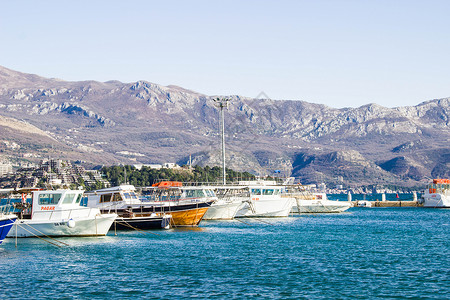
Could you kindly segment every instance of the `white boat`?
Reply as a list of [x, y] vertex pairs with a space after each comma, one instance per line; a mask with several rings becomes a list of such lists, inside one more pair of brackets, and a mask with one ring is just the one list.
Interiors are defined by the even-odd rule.
[[235, 217], [287, 217], [289, 214], [295, 202], [294, 198], [282, 196], [284, 190], [284, 186], [276, 185], [267, 185], [260, 184], [256, 185], [250, 185], [244, 188], [248, 190], [248, 196], [244, 200], [244, 205], [238, 211]]
[[303, 193], [294, 195], [296, 200], [294, 205], [292, 209], [292, 213], [340, 213], [347, 210], [352, 206], [351, 202], [345, 201], [328, 200], [326, 193], [314, 193], [310, 194]]
[[170, 226], [172, 216], [167, 213], [145, 208], [146, 203], [141, 200], [136, 194], [134, 185], [121, 185], [119, 186], [92, 191], [85, 193], [88, 199], [87, 206], [100, 209], [101, 213], [108, 213], [115, 212], [118, 216], [114, 225], [116, 229], [123, 229], [128, 230], [137, 228], [138, 229], [168, 229]]
[[205, 214], [203, 218], [205, 220], [229, 220], [233, 219], [236, 215], [239, 209], [244, 205], [243, 201], [245, 201], [249, 198], [244, 198], [240, 193], [241, 189], [239, 188], [223, 186], [218, 187], [214, 187], [213, 189], [218, 199], [213, 202]]
[[80, 206], [84, 191], [80, 190], [42, 190], [32, 192], [32, 198], [31, 213], [22, 214], [21, 218], [17, 219], [7, 236], [12, 237], [57, 236], [101, 236], [106, 235], [117, 215], [113, 213], [109, 214], [101, 214], [99, 209]]
[[429, 185], [419, 202], [423, 204], [423, 207], [432, 208], [450, 208], [450, 179], [434, 179], [432, 184]]
[[358, 200], [356, 203], [357, 206], [360, 207], [372, 207], [372, 203], [371, 201], [363, 200]]

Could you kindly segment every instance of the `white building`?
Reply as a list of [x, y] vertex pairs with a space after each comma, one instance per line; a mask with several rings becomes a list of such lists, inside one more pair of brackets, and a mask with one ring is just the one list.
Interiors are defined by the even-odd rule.
[[0, 164], [0, 177], [6, 176], [7, 175], [11, 173], [12, 173], [12, 165], [8, 164]]

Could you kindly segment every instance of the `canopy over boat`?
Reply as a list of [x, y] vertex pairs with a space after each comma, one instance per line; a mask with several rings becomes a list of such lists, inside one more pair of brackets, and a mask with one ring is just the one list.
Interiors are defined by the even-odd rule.
[[154, 187], [163, 188], [176, 187], [182, 187], [182, 182], [174, 181], [162, 181], [157, 183], [156, 183], [151, 186]]

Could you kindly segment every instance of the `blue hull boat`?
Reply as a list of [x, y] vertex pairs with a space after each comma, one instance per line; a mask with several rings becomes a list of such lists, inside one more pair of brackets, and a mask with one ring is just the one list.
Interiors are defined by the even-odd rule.
[[10, 230], [14, 223], [18, 216], [10, 214], [4, 215], [6, 214], [0, 214], [0, 244], [1, 244]]

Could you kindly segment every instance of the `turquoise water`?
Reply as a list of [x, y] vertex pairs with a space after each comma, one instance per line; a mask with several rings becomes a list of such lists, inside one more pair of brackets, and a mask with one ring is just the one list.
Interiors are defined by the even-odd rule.
[[99, 238], [65, 238], [60, 240], [70, 245], [59, 248], [36, 239], [19, 239], [18, 249], [14, 248], [14, 239], [7, 239], [0, 249], [1, 283], [0, 298], [33, 298], [88, 299], [123, 298], [170, 299], [192, 298], [209, 299], [351, 299], [381, 298], [388, 299], [446, 299], [450, 292], [450, 272], [449, 239], [450, 211], [418, 208], [352, 208], [345, 214], [298, 216], [284, 219], [244, 220], [247, 224], [237, 221], [202, 222], [200, 228], [151, 232], [157, 234], [126, 232]]

